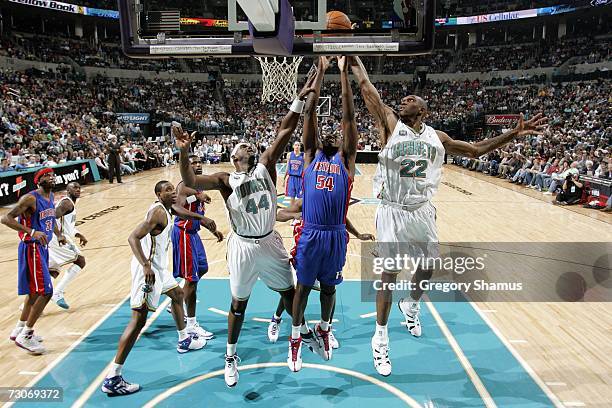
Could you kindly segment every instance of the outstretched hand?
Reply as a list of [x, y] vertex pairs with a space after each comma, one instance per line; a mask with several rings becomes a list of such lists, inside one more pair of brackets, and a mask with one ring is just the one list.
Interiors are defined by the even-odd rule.
[[298, 95], [298, 99], [302, 100], [309, 94], [315, 91], [315, 89], [313, 86], [315, 79], [317, 70], [315, 69], [311, 69], [311, 70], [308, 74], [307, 80]]
[[320, 56], [319, 58], [318, 69], [322, 69], [324, 73], [329, 67], [332, 58], [330, 56], [329, 58], [325, 56]]
[[524, 120], [524, 116], [521, 112], [519, 120], [515, 128], [516, 135], [519, 137], [533, 134], [535, 135], [539, 135], [543, 134], [543, 130], [547, 127], [548, 117], [543, 117], [542, 113], [537, 113], [534, 117], [527, 121]]
[[182, 127], [178, 126], [172, 126], [172, 133], [175, 139], [176, 146], [180, 149], [188, 149], [190, 146], [197, 132], [195, 131], [190, 134], [183, 131]]

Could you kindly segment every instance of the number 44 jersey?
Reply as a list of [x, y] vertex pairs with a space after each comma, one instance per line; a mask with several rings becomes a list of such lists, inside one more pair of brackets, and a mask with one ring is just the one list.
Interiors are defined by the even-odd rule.
[[379, 161], [374, 179], [374, 195], [384, 200], [404, 205], [410, 205], [422, 203], [430, 200], [437, 190], [440, 182], [445, 150], [436, 132], [432, 127], [422, 124], [419, 133], [410, 128], [399, 120], [389, 140], [378, 156]]
[[250, 172], [231, 172], [229, 182], [232, 192], [226, 203], [229, 218], [233, 231], [237, 234], [244, 237], [261, 237], [267, 235], [273, 230], [276, 221], [277, 201], [276, 188], [266, 167], [259, 162]]

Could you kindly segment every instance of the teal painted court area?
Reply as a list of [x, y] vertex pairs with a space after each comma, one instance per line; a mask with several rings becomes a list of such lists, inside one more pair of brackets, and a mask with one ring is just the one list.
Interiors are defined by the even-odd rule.
[[[400, 323], [401, 316], [394, 305], [389, 324], [393, 374], [386, 378], [379, 376], [373, 366], [370, 345], [375, 320], [373, 303], [361, 302], [360, 282], [348, 281], [339, 286], [334, 327], [340, 346], [329, 363], [305, 349], [303, 353], [305, 366], [300, 373], [293, 373], [286, 367], [287, 347], [286, 339], [290, 331], [290, 321], [284, 316], [279, 343], [269, 344], [267, 338], [267, 322], [253, 319], [268, 319], [277, 305], [278, 295], [259, 282], [251, 297], [238, 347], [242, 370], [238, 385], [232, 389], [227, 388], [222, 377], [227, 329], [226, 317], [218, 312], [228, 309], [230, 297], [228, 281], [224, 279], [204, 279], [199, 288], [198, 321], [217, 336], [202, 350], [181, 355], [176, 352], [177, 333], [171, 316], [163, 310], [137, 342], [124, 367], [124, 378], [142, 385], [142, 391], [131, 396], [110, 398], [99, 391], [99, 377], [113, 358], [118, 339], [130, 316], [129, 302], [125, 302], [35, 384], [42, 387], [63, 387], [64, 393], [63, 406], [70, 406], [76, 402], [94, 407], [139, 407], [155, 401], [158, 406], [206, 406], [217, 407], [233, 403], [264, 407], [279, 406], [399, 407], [408, 405], [430, 407], [484, 407], [484, 401], [430, 309], [422, 305], [423, 336], [415, 340]], [[440, 316], [492, 399], [493, 407], [551, 407], [553, 403], [470, 304], [433, 301], [431, 305]], [[316, 319], [320, 312], [317, 292], [311, 295], [306, 319]], [[93, 383], [95, 390], [83, 398], [83, 394]]]

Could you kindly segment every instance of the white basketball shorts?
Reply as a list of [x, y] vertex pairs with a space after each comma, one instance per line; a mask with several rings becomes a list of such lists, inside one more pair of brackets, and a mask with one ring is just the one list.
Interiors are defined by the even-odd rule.
[[257, 280], [259, 278], [271, 289], [277, 291], [284, 291], [294, 286], [293, 278], [289, 261], [289, 256], [277, 231], [273, 232], [262, 239], [254, 239], [241, 237], [234, 233], [229, 236], [227, 247], [227, 261], [230, 277], [230, 285], [232, 296], [237, 299], [242, 300], [248, 299]]
[[49, 270], [59, 270], [61, 267], [75, 262], [78, 257], [81, 253], [77, 245], [69, 241], [64, 245], [60, 245], [57, 240], [57, 237], [54, 236], [52, 240], [49, 244]]
[[[436, 210], [430, 201], [413, 210], [409, 210], [399, 205], [382, 201], [378, 206], [375, 217], [378, 247], [378, 256], [388, 258], [396, 257], [398, 253], [403, 254], [407, 248], [410, 257], [417, 257], [435, 258], [439, 256], [439, 244], [436, 223]], [[399, 272], [399, 270], [393, 269], [386, 272]]]
[[132, 309], [140, 309], [145, 303], [149, 311], [155, 311], [158, 305], [161, 295], [178, 286], [178, 284], [173, 275], [168, 269], [160, 270], [153, 269], [155, 276], [155, 284], [149, 288], [150, 292], [145, 292], [145, 278], [143, 268], [137, 260], [133, 257], [131, 264], [131, 273], [132, 277], [130, 305]]

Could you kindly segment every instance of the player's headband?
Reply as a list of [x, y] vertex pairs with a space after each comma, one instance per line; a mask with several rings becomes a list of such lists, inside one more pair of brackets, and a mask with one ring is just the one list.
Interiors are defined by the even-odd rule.
[[35, 175], [34, 178], [34, 182], [37, 186], [38, 185], [40, 178], [49, 173], [53, 173], [53, 169], [46, 167], [48, 168], [44, 168], [40, 169]]
[[230, 158], [234, 157], [237, 152], [240, 148], [244, 146], [247, 147], [252, 146], [251, 144], [244, 142], [240, 142], [242, 143], [238, 143], [232, 150]]

